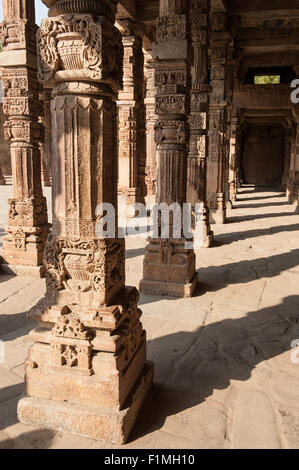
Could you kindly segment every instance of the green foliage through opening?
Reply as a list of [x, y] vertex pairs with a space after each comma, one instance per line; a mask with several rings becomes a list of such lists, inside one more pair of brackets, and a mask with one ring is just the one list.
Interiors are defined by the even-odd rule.
[[254, 78], [254, 84], [259, 85], [276, 84], [280, 84], [280, 75], [257, 75]]

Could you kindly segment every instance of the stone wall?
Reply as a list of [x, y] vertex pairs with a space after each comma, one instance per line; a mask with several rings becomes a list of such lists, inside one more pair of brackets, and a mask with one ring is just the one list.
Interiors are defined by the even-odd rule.
[[244, 183], [267, 187], [280, 187], [282, 180], [284, 165], [284, 130], [281, 126], [273, 125], [253, 125], [248, 126], [247, 130], [244, 134], [244, 139], [242, 153], [242, 170]]

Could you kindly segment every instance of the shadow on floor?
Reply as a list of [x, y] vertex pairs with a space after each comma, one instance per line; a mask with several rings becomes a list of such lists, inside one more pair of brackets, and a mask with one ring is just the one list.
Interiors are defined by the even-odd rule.
[[[283, 201], [279, 202], [272, 202], [256, 204], [234, 204], [234, 208], [237, 209], [248, 209], [252, 208], [253, 209], [266, 207], [283, 206], [290, 206], [292, 205], [287, 202]], [[247, 200], [250, 201], [250, 199]]]
[[276, 213], [256, 214], [252, 215], [240, 216], [228, 217], [227, 219], [227, 223], [231, 223], [244, 222], [252, 220], [268, 218], [280, 217], [289, 216], [298, 216], [298, 213], [296, 213], [294, 208], [294, 212], [284, 212]]
[[[207, 291], [213, 291], [218, 290], [229, 284], [234, 284], [247, 283], [262, 278], [270, 278], [275, 277], [284, 271], [299, 267], [299, 249], [294, 249], [289, 252], [271, 256], [249, 260], [244, 260], [239, 262], [226, 264], [219, 266], [210, 266], [198, 269], [198, 280], [201, 285], [205, 287]], [[296, 273], [299, 275], [299, 268]]]
[[39, 430], [33, 431], [21, 434], [15, 438], [9, 438], [4, 440], [0, 442], [0, 449], [48, 449], [52, 440], [55, 436], [55, 432], [49, 429], [41, 429]]
[[226, 233], [220, 234], [216, 236], [216, 243], [218, 242], [219, 245], [224, 245], [232, 243], [241, 240], [271, 235], [280, 233], [285, 232], [292, 232], [299, 231], [299, 224], [295, 224], [293, 225], [285, 225], [273, 227], [262, 229], [254, 229], [245, 231]]
[[[299, 337], [298, 311], [299, 307], [299, 296], [289, 296], [279, 305], [248, 313], [246, 317], [235, 319], [226, 319], [200, 328], [193, 333], [183, 331], [152, 340], [148, 343], [149, 355], [156, 363], [157, 373], [156, 383], [141, 412], [136, 426], [131, 435], [131, 442], [142, 436], [162, 428], [167, 418], [203, 403], [216, 389], [223, 390], [229, 387], [231, 380], [242, 381], [248, 380], [254, 372], [257, 365], [281, 354], [290, 349], [291, 342]], [[182, 435], [183, 431], [178, 429], [176, 433]], [[199, 420], [199, 409], [197, 415]]]
[[259, 196], [255, 197], [243, 198], [239, 197], [243, 194], [242, 192], [237, 194], [237, 202], [249, 201], [258, 200], [271, 199], [273, 198], [286, 197], [286, 195], [285, 193], [277, 194], [269, 196]]
[[[23, 313], [8, 314], [8, 315], [4, 314], [0, 314], [0, 340], [2, 337], [6, 341], [12, 341], [20, 336], [24, 336], [24, 328], [32, 329], [36, 326], [35, 322], [27, 318], [27, 312], [21, 312]], [[9, 339], [5, 338], [8, 334]]]

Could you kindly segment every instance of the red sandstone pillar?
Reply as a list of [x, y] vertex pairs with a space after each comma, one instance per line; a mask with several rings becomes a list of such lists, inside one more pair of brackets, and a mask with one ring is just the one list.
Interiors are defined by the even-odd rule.
[[193, 211], [195, 205], [200, 203], [200, 211], [197, 207], [196, 216], [198, 219], [196, 225], [196, 229], [200, 232], [197, 236], [197, 247], [211, 247], [213, 240], [213, 233], [210, 229], [209, 217], [209, 213], [206, 200], [206, 163], [208, 152], [208, 138], [207, 131], [209, 100], [209, 94], [210, 90], [208, 74], [208, 38], [209, 16], [209, 0], [200, 0], [193, 5], [190, 10], [191, 28], [191, 34], [194, 59], [191, 76], [191, 101], [189, 123], [190, 132], [189, 149], [187, 164], [187, 202], [192, 204]]
[[5, 185], [6, 183], [6, 181], [3, 174], [1, 164], [0, 165], [0, 185]]
[[51, 167], [50, 163], [51, 159], [51, 114], [50, 105], [51, 95], [51, 91], [45, 90], [41, 95], [41, 99], [43, 103], [43, 113], [41, 119], [41, 121], [44, 127], [44, 131], [45, 135], [44, 142], [41, 143], [41, 178], [43, 186], [51, 186], [50, 174], [51, 172]]
[[[157, 204], [166, 203], [169, 207], [175, 202], [182, 206], [186, 201], [187, 157], [188, 126], [187, 119], [189, 112], [189, 83], [190, 71], [189, 52], [190, 44], [188, 40], [189, 34], [189, 21], [188, 12], [189, 2], [178, 0], [160, 0], [160, 15], [157, 21], [157, 43], [153, 45], [155, 64], [155, 83], [157, 87], [156, 104], [156, 113], [158, 117], [156, 125], [157, 159]], [[158, 239], [154, 236], [149, 239], [144, 261], [143, 278], [140, 284], [140, 288], [145, 294], [168, 295], [186, 297], [192, 295], [195, 287], [197, 278], [195, 270], [195, 255], [193, 249], [186, 249], [186, 240], [182, 234], [179, 238], [173, 237], [173, 225], [170, 216], [170, 232], [168, 238], [161, 238], [161, 225]]]
[[122, 40], [124, 51], [123, 80], [123, 88], [119, 91], [118, 100], [119, 132], [119, 147], [118, 194], [127, 198], [127, 204], [144, 203], [145, 189], [145, 119], [144, 96], [144, 70], [143, 72], [144, 61], [142, 49], [142, 39], [138, 33], [138, 25], [129, 19], [117, 20], [118, 27], [122, 35]]
[[4, 133], [6, 140], [11, 142], [10, 149], [12, 165], [13, 188], [12, 197], [9, 201], [8, 235], [4, 236], [2, 255], [3, 260], [1, 268], [4, 272], [37, 276], [43, 275], [42, 261], [45, 244], [49, 230], [46, 200], [43, 196], [41, 184], [41, 160], [39, 144], [43, 137], [43, 127], [38, 121], [41, 114], [41, 103], [39, 99], [39, 89], [37, 79], [37, 67], [35, 34], [37, 27], [35, 23], [34, 0], [23, 0], [17, 1], [3, 0], [3, 8], [4, 20], [1, 24], [1, 38], [3, 51], [0, 55], [0, 63], [5, 91], [3, 110], [7, 120], [4, 125]]
[[213, 12], [211, 16], [211, 50], [212, 54], [211, 61], [211, 79], [212, 91], [210, 101], [209, 126], [209, 150], [207, 164], [207, 200], [210, 213], [210, 221], [216, 223], [225, 223], [226, 219], [226, 210], [225, 191], [227, 172], [228, 146], [227, 137], [227, 111], [226, 82], [227, 62], [228, 44], [230, 40], [230, 36], [227, 30], [227, 17], [225, 12]]
[[147, 189], [147, 197], [146, 199], [147, 203], [155, 203], [156, 197], [157, 164], [156, 157], [155, 127], [157, 116], [155, 112], [155, 97], [156, 93], [155, 78], [155, 65], [154, 60], [152, 57], [152, 51], [147, 51], [145, 58], [145, 67], [146, 95], [145, 99], [146, 115], [146, 160], [145, 181]]
[[125, 443], [134, 424], [153, 377], [153, 366], [146, 361], [146, 336], [140, 321], [141, 312], [137, 306], [138, 292], [136, 288], [125, 286], [125, 252], [124, 240], [118, 238], [117, 227], [114, 236], [105, 237], [98, 231], [106, 209], [101, 207], [102, 203], [111, 204], [117, 213], [117, 117], [116, 100], [121, 81], [123, 52], [120, 32], [114, 27], [116, 0], [98, 1], [93, 0], [56, 2], [45, 0], [50, 9], [48, 18], [43, 21], [38, 32], [39, 66], [39, 77], [44, 84], [51, 80], [54, 84], [51, 106], [52, 122], [52, 159], [53, 231], [47, 242], [44, 257], [47, 287], [45, 299], [28, 316], [39, 321], [39, 326], [30, 334], [34, 342], [29, 351], [25, 372], [27, 396], [18, 402], [18, 416], [20, 421], [119, 444]]

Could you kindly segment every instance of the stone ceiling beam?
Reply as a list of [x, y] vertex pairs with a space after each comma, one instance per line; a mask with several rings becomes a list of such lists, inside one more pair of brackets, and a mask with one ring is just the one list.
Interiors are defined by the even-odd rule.
[[118, 2], [117, 9], [117, 17], [120, 18], [125, 18], [136, 19], [136, 1], [134, 0], [122, 0]]
[[242, 58], [241, 67], [273, 67], [292, 66], [295, 64], [299, 63], [299, 51], [287, 52], [282, 55], [280, 54], [267, 53], [247, 55]]

